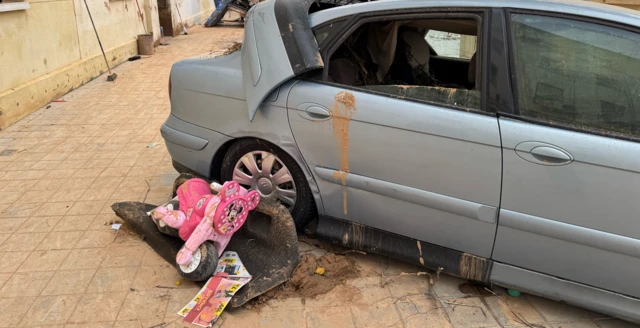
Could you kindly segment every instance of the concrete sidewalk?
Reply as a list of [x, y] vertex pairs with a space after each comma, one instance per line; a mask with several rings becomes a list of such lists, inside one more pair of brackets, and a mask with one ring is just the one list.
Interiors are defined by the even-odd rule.
[[[38, 111], [0, 133], [0, 327], [183, 327], [176, 312], [196, 294], [199, 288], [190, 282], [181, 280], [172, 265], [162, 260], [140, 238], [127, 232], [111, 230], [111, 223], [121, 221], [111, 212], [110, 205], [117, 201], [142, 201], [159, 204], [170, 197], [175, 172], [159, 132], [160, 127], [169, 114], [167, 87], [170, 65], [179, 59], [225, 48], [242, 37], [243, 29], [222, 27], [209, 29], [194, 26], [187, 35], [169, 40], [170, 46], [159, 46], [154, 56], [118, 66], [116, 83], [108, 83], [104, 75]], [[444, 274], [431, 285], [425, 276], [397, 276], [401, 273], [419, 272], [419, 268], [373, 255], [349, 254], [358, 264], [361, 277], [346, 281], [327, 294], [311, 299], [292, 298], [269, 302], [258, 310], [227, 310], [216, 326], [231, 327], [499, 327], [516, 326], [525, 327], [602, 328], [635, 326], [591, 312], [527, 295], [512, 299], [499, 288], [491, 292]], [[325, 251], [300, 243], [301, 250], [320, 256]]]

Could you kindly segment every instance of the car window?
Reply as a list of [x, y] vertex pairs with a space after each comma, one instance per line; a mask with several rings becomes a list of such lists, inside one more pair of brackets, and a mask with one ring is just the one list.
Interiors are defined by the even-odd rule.
[[[474, 16], [469, 15], [464, 18], [431, 18], [408, 20], [389, 20], [364, 23], [350, 33], [330, 56], [327, 69], [330, 82], [336, 83], [411, 100], [411, 99], [471, 109], [480, 109], [481, 101], [481, 84], [477, 83], [479, 75], [479, 56], [475, 56], [478, 39], [478, 19]], [[449, 55], [434, 55], [432, 49], [436, 48]], [[440, 34], [430, 33], [437, 30]]]
[[457, 58], [471, 59], [476, 50], [477, 36], [458, 34], [460, 33], [453, 33], [436, 30], [429, 30], [425, 37], [438, 56]]
[[344, 24], [344, 20], [339, 20], [341, 21], [336, 21], [320, 27], [315, 29], [314, 32], [318, 45], [322, 48], [324, 41], [326, 41], [329, 36], [337, 32]]
[[511, 17], [512, 39], [520, 115], [552, 122], [568, 124], [587, 129], [596, 129], [640, 136], [640, 35], [624, 29], [569, 19], [521, 14], [516, 14]]

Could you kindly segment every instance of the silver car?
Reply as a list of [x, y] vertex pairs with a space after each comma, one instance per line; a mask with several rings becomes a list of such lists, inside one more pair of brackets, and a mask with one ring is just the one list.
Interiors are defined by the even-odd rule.
[[429, 0], [377, 1], [329, 8], [312, 0], [268, 0], [254, 7], [247, 16], [242, 50], [226, 56], [185, 59], [174, 64], [170, 76], [171, 115], [161, 129], [176, 169], [218, 180], [235, 180], [289, 206], [300, 230], [317, 217], [316, 235], [344, 246], [389, 256], [475, 281], [508, 287], [640, 322], [640, 36], [640, 15], [634, 11], [581, 1], [522, 0], [514, 1]]

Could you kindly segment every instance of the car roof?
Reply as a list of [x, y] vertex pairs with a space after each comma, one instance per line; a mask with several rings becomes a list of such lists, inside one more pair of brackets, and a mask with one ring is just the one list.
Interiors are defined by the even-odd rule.
[[461, 7], [474, 8], [506, 8], [536, 10], [589, 17], [640, 27], [640, 12], [630, 9], [583, 0], [457, 0], [380, 0], [342, 6], [320, 11], [310, 15], [310, 23], [313, 27], [328, 21], [365, 12], [432, 7], [430, 8], [441, 7], [457, 8]]

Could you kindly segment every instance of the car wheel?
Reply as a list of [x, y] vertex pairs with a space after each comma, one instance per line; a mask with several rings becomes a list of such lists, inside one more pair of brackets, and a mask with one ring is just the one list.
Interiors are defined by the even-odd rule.
[[220, 10], [216, 9], [214, 11], [205, 23], [205, 27], [212, 27], [218, 24], [223, 18], [227, 12], [228, 11], [228, 7], [226, 6]]
[[176, 264], [176, 267], [181, 276], [192, 281], [197, 282], [206, 281], [214, 275], [218, 262], [218, 253], [212, 242], [206, 241], [195, 251], [192, 258], [192, 262], [188, 265], [182, 265]]
[[246, 188], [259, 191], [263, 200], [278, 201], [288, 208], [299, 232], [317, 215], [314, 199], [302, 170], [288, 154], [280, 149], [268, 143], [254, 139], [243, 139], [233, 144], [226, 154], [221, 167], [221, 177], [223, 181], [234, 180]]

